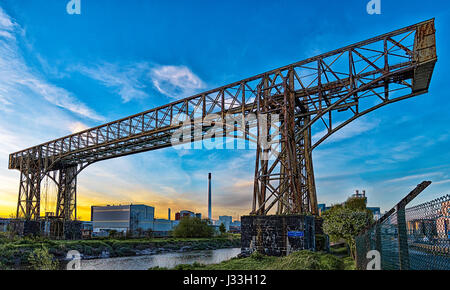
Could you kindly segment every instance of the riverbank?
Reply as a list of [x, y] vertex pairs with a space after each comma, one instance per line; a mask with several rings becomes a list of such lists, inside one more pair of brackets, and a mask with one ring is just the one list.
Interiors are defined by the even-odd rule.
[[[279, 257], [267, 256], [256, 253], [253, 253], [250, 257], [242, 258], [237, 257], [217, 264], [213, 264], [205, 265], [197, 263], [191, 264], [181, 264], [176, 266], [173, 270], [355, 270], [355, 262], [349, 257], [338, 257], [334, 255], [320, 252], [314, 252], [305, 250], [301, 251], [295, 252], [285, 257]], [[149, 270], [160, 270], [165, 268], [156, 267]]]
[[[320, 252], [314, 252], [306, 250], [295, 252], [285, 257], [266, 256], [255, 252], [249, 257], [236, 257], [219, 263], [203, 264], [199, 263], [187, 264], [180, 264], [171, 269], [178, 270], [356, 270], [355, 261], [350, 257], [346, 244], [338, 244], [330, 247], [330, 253]], [[154, 267], [149, 270], [162, 270], [169, 268]]]
[[147, 255], [162, 253], [195, 251], [198, 250], [210, 250], [240, 247], [240, 235], [228, 235], [223, 237], [207, 238], [158, 238], [136, 239], [102, 239], [86, 240], [68, 241], [64, 240], [32, 239], [25, 238], [12, 240], [0, 240], [0, 268], [11, 268], [16, 269], [26, 267], [30, 256], [36, 249], [46, 248], [51, 255], [57, 260], [64, 260], [68, 252], [72, 250], [77, 250], [80, 254], [82, 259], [91, 259], [115, 257], [121, 257]]

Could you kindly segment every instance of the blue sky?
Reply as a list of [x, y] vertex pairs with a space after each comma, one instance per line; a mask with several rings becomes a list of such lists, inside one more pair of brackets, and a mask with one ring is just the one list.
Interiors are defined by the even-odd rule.
[[[20, 172], [7, 170], [8, 154], [30, 146], [148, 109], [208, 89], [216, 87], [430, 18], [436, 17], [438, 61], [428, 94], [384, 107], [350, 124], [317, 148], [313, 154], [319, 202], [330, 204], [343, 201], [356, 189], [367, 190], [370, 205], [389, 209], [417, 184], [424, 180], [432, 180], [433, 184], [414, 203], [423, 202], [450, 192], [450, 106], [448, 89], [449, 61], [450, 9], [445, 1], [431, 1], [426, 5], [418, 1], [382, 1], [382, 15], [366, 14], [366, 0], [337, 1], [149, 1], [81, 0], [81, 15], [69, 15], [66, 11], [67, 0], [35, 1], [0, 0], [0, 215], [6, 216], [15, 211]], [[155, 206], [157, 215], [165, 218], [168, 206], [174, 211], [188, 209], [206, 214], [206, 180], [208, 171], [213, 173], [213, 218], [225, 214], [237, 217], [250, 211], [255, 152], [248, 150], [176, 150], [169, 148], [98, 163], [88, 168], [79, 175], [79, 210], [81, 218], [88, 219], [90, 204], [141, 202]], [[54, 188], [50, 187], [42, 207], [50, 211], [55, 198]]]

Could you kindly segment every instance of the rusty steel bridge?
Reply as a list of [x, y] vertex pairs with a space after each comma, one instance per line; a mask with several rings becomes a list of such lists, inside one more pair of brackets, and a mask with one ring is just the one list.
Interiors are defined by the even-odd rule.
[[[171, 146], [171, 136], [182, 127], [191, 128], [191, 122], [206, 120], [212, 113], [215, 117], [202, 127], [200, 138], [211, 138], [207, 131], [211, 124], [224, 122], [226, 115], [245, 117], [250, 114], [260, 115], [277, 113], [280, 117], [279, 136], [279, 152], [275, 158], [264, 158], [271, 150], [261, 145], [260, 139], [252, 137], [248, 128], [257, 127], [257, 136], [262, 135], [262, 126], [258, 123], [235, 122], [232, 130], [243, 132], [241, 138], [256, 142], [256, 151], [252, 214], [318, 213], [312, 154], [312, 150], [335, 132], [359, 117], [386, 105], [422, 94], [427, 93], [437, 57], [436, 50], [434, 18], [329, 52], [186, 98], [131, 116], [70, 135], [11, 154], [9, 158], [9, 169], [20, 170], [20, 181], [17, 210], [17, 217], [32, 220], [40, 219], [41, 181], [47, 177], [54, 181], [58, 189], [56, 211], [56, 217], [65, 220], [76, 220], [77, 175], [89, 165], [99, 161]], [[215, 135], [225, 137], [234, 135], [225, 129]], [[312, 138], [312, 127], [321, 134], [318, 138]], [[191, 138], [182, 142], [194, 142], [199, 136], [192, 134]]]

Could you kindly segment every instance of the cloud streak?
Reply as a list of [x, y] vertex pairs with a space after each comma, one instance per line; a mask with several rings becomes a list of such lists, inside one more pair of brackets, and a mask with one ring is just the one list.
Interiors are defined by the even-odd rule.
[[178, 99], [188, 97], [196, 93], [201, 89], [205, 88], [205, 83], [186, 66], [179, 66], [167, 65], [165, 66], [159, 66], [152, 69], [150, 73], [151, 78], [154, 86], [160, 93], [172, 98]]
[[40, 96], [50, 103], [58, 107], [63, 108], [71, 112], [93, 120], [103, 120], [104, 118], [87, 106], [81, 102], [71, 93], [65, 89], [54, 85], [48, 82], [28, 67], [22, 56], [18, 43], [17, 36], [24, 34], [22, 29], [0, 6], [0, 103], [7, 107], [14, 105], [14, 98], [18, 97], [15, 93], [27, 90]]
[[79, 72], [82, 74], [100, 82], [105, 86], [111, 89], [121, 97], [124, 103], [128, 102], [134, 99], [140, 99], [147, 98], [148, 94], [145, 90], [147, 87], [145, 78], [149, 70], [149, 66], [146, 62], [136, 63], [130, 65], [120, 66], [115, 64], [104, 62], [105, 63], [92, 67], [88, 67], [83, 65], [79, 65], [71, 69]]

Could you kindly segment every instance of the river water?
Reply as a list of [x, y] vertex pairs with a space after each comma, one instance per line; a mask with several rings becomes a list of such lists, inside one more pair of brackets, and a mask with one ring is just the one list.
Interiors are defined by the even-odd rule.
[[196, 262], [203, 264], [212, 264], [219, 263], [237, 256], [241, 252], [241, 248], [227, 248], [229, 249], [206, 250], [177, 253], [169, 253], [141, 256], [123, 257], [86, 260], [81, 260], [81, 270], [146, 270], [149, 268], [158, 266], [161, 267], [172, 268], [179, 264], [192, 264]]

